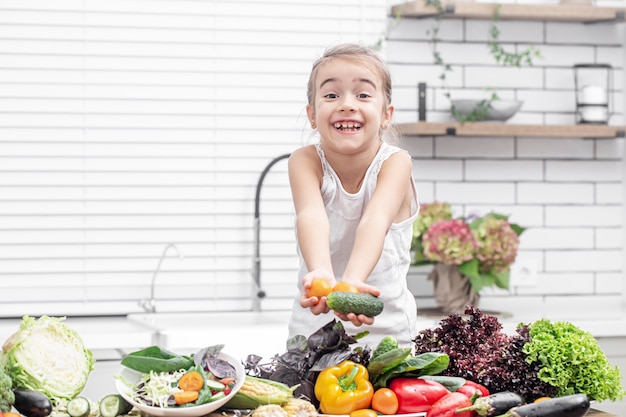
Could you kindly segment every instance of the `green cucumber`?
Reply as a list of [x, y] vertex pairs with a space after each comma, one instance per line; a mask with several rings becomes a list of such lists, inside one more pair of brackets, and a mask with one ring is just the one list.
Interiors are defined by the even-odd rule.
[[70, 400], [67, 404], [67, 413], [72, 417], [85, 417], [89, 415], [91, 407], [89, 400], [87, 398], [79, 396]]
[[347, 314], [347, 313], [362, 314], [371, 317], [379, 315], [383, 310], [384, 304], [379, 298], [367, 293], [341, 292], [331, 292], [327, 297], [326, 304], [333, 310], [337, 312]]
[[226, 394], [223, 392], [225, 391], [221, 391], [216, 393], [210, 398], [209, 402], [217, 401], [218, 400], [226, 397]]
[[226, 386], [220, 382], [209, 378], [208, 378], [204, 381], [206, 385], [211, 391], [221, 391], [225, 390]]
[[132, 405], [127, 401], [119, 394], [109, 394], [104, 397], [100, 400], [99, 409], [101, 417], [116, 417], [120, 415], [126, 414], [131, 411]]

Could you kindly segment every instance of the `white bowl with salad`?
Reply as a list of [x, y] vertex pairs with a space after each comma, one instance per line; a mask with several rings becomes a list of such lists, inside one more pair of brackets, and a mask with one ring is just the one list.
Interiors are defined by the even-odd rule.
[[223, 344], [202, 349], [192, 355], [178, 354], [153, 346], [127, 355], [122, 361], [123, 368], [117, 376], [115, 382], [118, 393], [135, 408], [150, 415], [158, 417], [198, 417], [214, 412], [226, 404], [243, 385], [245, 378], [245, 371], [240, 361], [221, 351]]

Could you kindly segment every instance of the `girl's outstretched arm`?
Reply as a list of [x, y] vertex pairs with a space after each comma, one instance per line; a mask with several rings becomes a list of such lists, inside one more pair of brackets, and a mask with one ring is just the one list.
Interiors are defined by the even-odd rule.
[[296, 227], [299, 247], [309, 272], [303, 279], [303, 291], [300, 302], [302, 307], [311, 309], [314, 314], [329, 312], [325, 302], [325, 297], [319, 300], [315, 297], [307, 297], [307, 291], [312, 280], [317, 277], [328, 279], [332, 285], [336, 284], [332, 268], [329, 244], [330, 229], [328, 220], [320, 190], [322, 178], [321, 164], [314, 146], [307, 146], [293, 152], [288, 163], [289, 179], [296, 216]]

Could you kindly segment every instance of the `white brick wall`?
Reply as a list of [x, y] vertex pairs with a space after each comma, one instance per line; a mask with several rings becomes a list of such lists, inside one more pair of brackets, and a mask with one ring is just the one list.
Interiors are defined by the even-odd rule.
[[[624, 139], [597, 140], [572, 138], [533, 138], [513, 137], [493, 138], [444, 136], [440, 137], [409, 137], [404, 140], [414, 159], [414, 171], [422, 201], [449, 201], [457, 214], [482, 213], [493, 210], [511, 215], [511, 220], [529, 228], [522, 236], [519, 262], [536, 262], [538, 273], [538, 285], [530, 287], [512, 287], [508, 292], [491, 288], [484, 292], [481, 303], [484, 307], [512, 311], [523, 311], [529, 305], [539, 312], [580, 308], [581, 302], [598, 305], [605, 310], [618, 307], [624, 298], [623, 234], [624, 214]], [[501, 98], [516, 98], [524, 101], [522, 109], [511, 119], [510, 123], [569, 124], [574, 122], [575, 99], [573, 65], [577, 63], [608, 63], [613, 66], [614, 110], [610, 124], [623, 124], [623, 97], [624, 25], [507, 21], [499, 21], [500, 39], [506, 50], [521, 50], [533, 44], [541, 51], [542, 58], [535, 60], [533, 67], [511, 68], [497, 66], [486, 47], [489, 20], [443, 20], [440, 25], [438, 49], [445, 62], [452, 65], [453, 71], [446, 74], [453, 98], [484, 97], [486, 87], [494, 88]], [[397, 121], [405, 123], [417, 121], [416, 87], [418, 82], [427, 82], [427, 121], [449, 120], [449, 103], [438, 79], [441, 70], [433, 65], [428, 33], [435, 19], [404, 19], [391, 31], [387, 51], [396, 89]], [[410, 282], [421, 306], [432, 306], [431, 285], [425, 279], [429, 267], [412, 269]]]

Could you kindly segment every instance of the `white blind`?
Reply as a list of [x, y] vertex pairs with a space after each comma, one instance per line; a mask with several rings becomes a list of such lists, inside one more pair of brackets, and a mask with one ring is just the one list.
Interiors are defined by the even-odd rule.
[[[155, 270], [166, 245], [175, 244], [184, 258], [180, 259], [169, 249], [155, 282], [156, 310], [243, 310], [253, 306], [254, 198], [259, 175], [273, 158], [291, 151], [309, 139], [304, 114], [306, 82], [311, 63], [328, 46], [344, 40], [373, 44], [383, 35], [388, 5], [376, 0], [333, 2], [327, 1], [95, 0], [0, 0], [0, 317], [14, 317], [24, 314], [81, 315], [124, 314], [141, 310], [139, 301], [148, 298]], [[285, 159], [275, 164], [264, 180], [261, 196], [261, 280], [267, 296], [262, 308], [287, 309], [295, 290], [297, 264]]]

